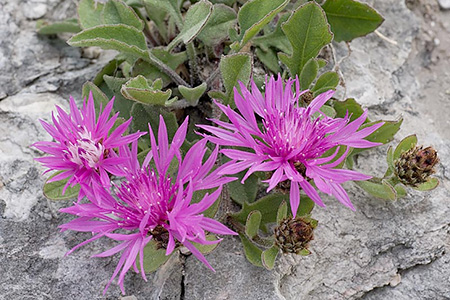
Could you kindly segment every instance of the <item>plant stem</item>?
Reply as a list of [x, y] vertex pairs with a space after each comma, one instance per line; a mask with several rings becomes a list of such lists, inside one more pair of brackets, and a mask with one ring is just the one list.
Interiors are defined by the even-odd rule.
[[194, 78], [197, 78], [198, 74], [198, 68], [196, 60], [196, 54], [193, 42], [191, 42], [186, 45], [186, 50], [188, 55], [189, 61], [189, 66], [191, 70], [190, 75], [190, 82], [193, 87], [194, 85]]
[[177, 73], [165, 64], [150, 52], [149, 53], [149, 57], [148, 61], [170, 77], [173, 81], [179, 85], [183, 85], [187, 87], [192, 87], [188, 83], [183, 80]]
[[[248, 237], [245, 233], [245, 226], [243, 225], [239, 222], [235, 220], [232, 216], [228, 215], [227, 220], [227, 222], [232, 228], [234, 230], [238, 233]], [[272, 239], [268, 238], [264, 238], [260, 237], [257, 233], [257, 235], [250, 239], [249, 240], [265, 248], [272, 247], [274, 242]]]

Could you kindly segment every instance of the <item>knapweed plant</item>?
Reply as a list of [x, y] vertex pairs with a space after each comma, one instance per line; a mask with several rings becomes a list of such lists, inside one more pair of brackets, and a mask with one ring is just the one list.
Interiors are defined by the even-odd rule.
[[220, 243], [222, 235], [239, 235], [247, 258], [254, 265], [272, 269], [279, 253], [311, 254], [308, 248], [318, 222], [310, 216], [314, 205], [324, 207], [323, 195], [328, 194], [352, 210], [356, 210], [342, 184], [353, 180], [369, 194], [387, 200], [393, 200], [406, 195], [405, 185], [420, 190], [430, 190], [439, 184], [432, 176], [438, 158], [434, 148], [417, 146], [417, 137], [409, 136], [387, 152], [388, 169], [382, 179], [353, 170], [354, 159], [360, 152], [391, 142], [403, 121], [368, 120], [368, 113], [353, 99], [336, 99], [333, 94], [341, 80], [331, 41], [347, 42], [375, 31], [384, 19], [368, 5], [351, 0], [304, 1], [270, 0], [237, 1], [233, 0], [188, 1], [174, 0], [80, 0], [78, 6], [78, 18], [51, 24], [40, 22], [37, 29], [40, 34], [75, 33], [67, 42], [74, 47], [96, 47], [118, 51], [117, 55], [89, 82], [82, 87], [83, 102], [80, 108], [72, 98], [67, 112], [58, 107], [50, 122], [42, 121], [42, 125], [54, 140], [50, 142], [35, 142], [34, 147], [48, 154], [38, 159], [52, 173], [44, 186], [44, 194], [52, 200], [75, 199], [72, 206], [60, 210], [74, 216], [73, 220], [60, 226], [61, 230], [92, 232], [93, 236], [68, 252], [99, 239], [114, 239], [117, 245], [94, 256], [101, 257], [119, 255], [118, 263], [105, 290], [115, 278], [123, 291], [125, 274], [132, 268], [146, 279], [146, 273], [157, 270], [179, 247], [185, 247], [209, 268], [213, 269], [204, 256]]

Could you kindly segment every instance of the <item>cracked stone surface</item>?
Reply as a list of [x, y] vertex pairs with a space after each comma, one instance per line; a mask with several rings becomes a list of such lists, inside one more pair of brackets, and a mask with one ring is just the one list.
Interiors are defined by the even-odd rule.
[[[437, 174], [442, 184], [430, 193], [409, 192], [407, 197], [395, 202], [387, 202], [370, 197], [354, 185], [345, 185], [357, 210], [352, 212], [333, 199], [325, 198], [327, 209], [314, 209], [314, 217], [320, 221], [311, 248], [313, 254], [307, 257], [284, 256], [272, 272], [254, 267], [246, 261], [238, 239], [229, 237], [207, 258], [217, 270], [213, 274], [192, 256], [174, 255], [158, 272], [148, 275], [148, 283], [132, 272], [126, 275], [126, 296], [121, 295], [119, 288], [113, 284], [105, 297], [102, 292], [117, 263], [118, 258], [89, 258], [93, 255], [113, 246], [109, 240], [92, 243], [65, 257], [67, 251], [88, 237], [88, 233], [58, 232], [58, 226], [71, 218], [59, 213], [58, 208], [69, 206], [68, 202], [48, 202], [42, 194], [42, 169], [32, 158], [40, 154], [29, 147], [34, 141], [51, 139], [39, 125], [38, 118], [48, 119], [55, 104], [66, 106], [69, 94], [79, 98], [82, 84], [91, 78], [113, 54], [107, 51], [94, 59], [89, 58], [79, 49], [69, 47], [63, 40], [37, 36], [34, 31], [36, 20], [43, 18], [54, 20], [63, 19], [74, 15], [75, 1], [63, 0], [0, 0], [0, 83], [0, 184], [0, 284], [1, 299], [310, 299], [450, 299], [450, 236], [450, 130], [450, 11], [440, 9], [445, 1], [427, 0], [399, 2], [395, 0], [369, 1], [386, 19], [378, 33], [352, 41], [350, 57], [345, 43], [333, 46], [346, 85], [337, 91], [341, 97], [354, 97], [368, 109], [373, 118], [395, 119], [402, 116], [405, 120], [395, 142], [412, 133], [416, 133], [420, 143], [438, 148], [441, 161]], [[385, 156], [386, 146], [359, 157], [357, 167], [367, 173], [381, 176], [386, 167]]]

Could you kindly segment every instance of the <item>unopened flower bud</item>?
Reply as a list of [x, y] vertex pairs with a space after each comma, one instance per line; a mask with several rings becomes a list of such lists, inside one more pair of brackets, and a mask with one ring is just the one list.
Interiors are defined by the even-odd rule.
[[300, 96], [300, 98], [301, 102], [306, 105], [308, 105], [314, 100], [314, 96], [312, 92], [308, 91], [304, 93]]
[[316, 226], [315, 222], [316, 221], [308, 218], [299, 218], [293, 219], [292, 216], [281, 221], [279, 225], [275, 229], [275, 237], [276, 243], [281, 250], [285, 253], [294, 253], [299, 254], [302, 250], [307, 249], [309, 243], [313, 238], [313, 231]]
[[435, 171], [434, 167], [439, 161], [436, 150], [430, 147], [423, 149], [423, 145], [419, 147], [415, 147], [407, 151], [402, 153], [400, 157], [394, 162], [395, 173], [398, 178], [403, 184], [415, 187], [422, 183], [426, 182], [428, 180], [429, 176], [436, 172]]

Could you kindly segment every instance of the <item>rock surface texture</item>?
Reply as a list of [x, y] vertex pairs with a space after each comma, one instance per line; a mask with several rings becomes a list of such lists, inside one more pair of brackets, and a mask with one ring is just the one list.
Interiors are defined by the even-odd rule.
[[[69, 47], [61, 40], [38, 36], [35, 32], [35, 21], [40, 18], [55, 20], [74, 16], [75, 0], [0, 0], [0, 118], [0, 295], [0, 299], [287, 299], [334, 299], [450, 299], [450, 130], [450, 11], [442, 9], [447, 1], [427, 0], [382, 0], [370, 3], [387, 19], [378, 30], [381, 35], [374, 34], [352, 41], [350, 56], [346, 44], [333, 44], [333, 50], [344, 78], [345, 88], [340, 86], [339, 95], [358, 99], [374, 117], [388, 119], [405, 118], [396, 141], [412, 133], [417, 133], [419, 142], [437, 148], [441, 161], [437, 174], [442, 184], [430, 193], [410, 192], [407, 197], [395, 202], [387, 202], [370, 197], [354, 185], [346, 185], [357, 212], [350, 211], [334, 199], [326, 199], [327, 209], [314, 209], [314, 217], [320, 221], [311, 248], [313, 254], [307, 257], [284, 256], [272, 272], [254, 267], [247, 262], [237, 238], [228, 238], [207, 258], [218, 272], [212, 273], [192, 256], [173, 255], [169, 262], [157, 272], [148, 276], [149, 282], [144, 282], [139, 276], [129, 271], [125, 284], [127, 295], [122, 296], [118, 287], [113, 284], [104, 298], [101, 293], [119, 258], [88, 258], [112, 246], [109, 241], [100, 241], [87, 245], [65, 258], [66, 252], [90, 235], [70, 232], [59, 233], [57, 227], [71, 218], [58, 213], [59, 208], [69, 206], [68, 202], [49, 202], [42, 194], [42, 169], [32, 158], [40, 154], [29, 147], [34, 141], [51, 139], [39, 125], [38, 118], [48, 118], [55, 104], [66, 106], [69, 94], [79, 97], [82, 84], [93, 77], [110, 56], [107, 52], [94, 59], [84, 57], [81, 50]], [[380, 175], [386, 167], [384, 147], [361, 157], [365, 164], [358, 167], [366, 173]]]

